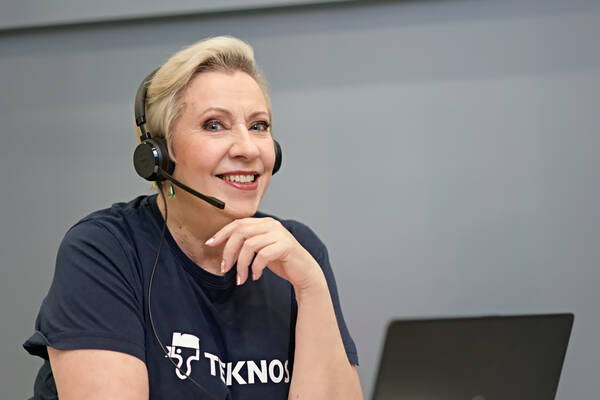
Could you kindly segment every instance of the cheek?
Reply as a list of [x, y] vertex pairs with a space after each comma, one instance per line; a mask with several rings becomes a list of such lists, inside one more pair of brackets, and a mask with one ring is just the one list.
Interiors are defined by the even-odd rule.
[[199, 140], [175, 140], [173, 144], [173, 149], [176, 156], [176, 166], [182, 169], [185, 169], [192, 173], [200, 171], [212, 172], [220, 162], [226, 150], [219, 146]]
[[266, 171], [268, 171], [272, 172], [274, 164], [275, 164], [275, 152], [274, 145], [273, 143], [269, 143], [269, 144], [263, 147], [261, 151], [262, 155], [262, 161]]

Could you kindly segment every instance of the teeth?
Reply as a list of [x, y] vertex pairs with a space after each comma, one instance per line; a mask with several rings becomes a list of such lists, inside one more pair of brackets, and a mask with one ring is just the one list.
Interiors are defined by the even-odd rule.
[[254, 181], [255, 177], [254, 175], [224, 175], [222, 178], [227, 181], [235, 182], [240, 183], [250, 183]]

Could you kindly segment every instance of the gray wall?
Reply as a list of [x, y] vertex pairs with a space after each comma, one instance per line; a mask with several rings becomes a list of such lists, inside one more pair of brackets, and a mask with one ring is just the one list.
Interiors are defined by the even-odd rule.
[[302, 6], [314, 4], [348, 2], [357, 0], [215, 0], [171, 0], [167, 2], [156, 0], [129, 0], [125, 2], [118, 0], [105, 0], [101, 1], [87, 0], [58, 0], [61, 2], [42, 0], [3, 0], [2, 9], [0, 16], [0, 29], [15, 29], [54, 26], [69, 24], [84, 24], [94, 22], [119, 21], [152, 17], [167, 17], [214, 12], [239, 11], [277, 7]]
[[380, 2], [302, 7], [17, 30], [0, 31], [1, 206], [0, 211], [0, 310], [2, 321], [0, 356], [0, 399], [18, 399], [31, 394], [31, 383], [40, 361], [26, 355], [20, 346], [32, 330], [35, 316], [51, 280], [56, 249], [67, 227], [92, 210], [148, 192], [148, 186], [133, 174], [132, 97], [141, 78], [179, 48], [207, 35], [234, 34], [252, 43], [272, 87], [276, 135], [284, 148], [284, 166], [274, 180], [261, 209], [307, 222], [329, 246], [348, 324], [359, 347], [361, 382], [369, 396], [385, 324], [392, 317], [558, 312], [575, 312], [576, 320], [557, 397], [563, 399], [593, 399], [600, 391], [598, 376], [600, 321], [596, 286], [600, 278], [600, 174], [598, 120], [600, 97], [600, 2], [591, 0], [439, 1]]

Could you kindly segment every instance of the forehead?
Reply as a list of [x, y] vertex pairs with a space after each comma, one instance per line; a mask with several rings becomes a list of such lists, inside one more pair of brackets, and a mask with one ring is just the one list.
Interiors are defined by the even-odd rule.
[[255, 80], [249, 75], [241, 71], [228, 72], [220, 71], [210, 71], [197, 74], [190, 82], [185, 90], [183, 99], [186, 104], [192, 106], [196, 109], [215, 107], [224, 107], [234, 110], [240, 108], [246, 111], [263, 111], [267, 112], [267, 103], [261, 89]]

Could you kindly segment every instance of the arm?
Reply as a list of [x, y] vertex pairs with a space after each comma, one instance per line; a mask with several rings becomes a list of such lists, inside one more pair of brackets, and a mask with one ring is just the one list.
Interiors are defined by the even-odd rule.
[[342, 341], [329, 291], [324, 277], [317, 264], [318, 273], [313, 283], [303, 288], [294, 287], [298, 304], [298, 313], [296, 325], [296, 343], [293, 373], [290, 390], [289, 399], [363, 399], [357, 369], [349, 363]]
[[296, 342], [293, 371], [289, 399], [363, 399], [357, 372], [348, 360], [338, 325], [331, 296], [325, 276], [319, 264], [312, 256], [279, 221], [269, 218], [248, 218], [235, 221], [224, 227], [206, 243], [211, 246], [218, 246], [225, 243], [223, 254], [223, 272], [229, 271], [237, 258], [238, 284], [242, 284], [248, 279], [258, 280], [266, 266], [277, 275], [291, 283], [294, 288], [298, 305], [298, 314], [296, 322]]
[[[137, 389], [141, 380], [134, 378], [131, 374], [139, 375], [142, 368], [146, 389], [138, 394], [147, 393], [148, 380], [144, 361], [145, 353], [141, 278], [137, 276], [135, 266], [120, 244], [123, 240], [116, 237], [103, 226], [92, 221], [84, 221], [70, 229], [59, 248], [53, 282], [36, 321], [36, 332], [26, 343], [27, 350], [50, 361], [60, 399], [88, 399], [105, 398], [125, 399], [138, 397], [127, 397], [128, 389], [133, 384]], [[113, 396], [116, 387], [124, 397]]]
[[149, 400], [149, 389], [148, 376], [145, 364], [139, 358], [123, 353], [105, 350], [59, 350], [48, 346], [47, 349], [60, 400], [103, 400], [107, 399], [124, 400]]

